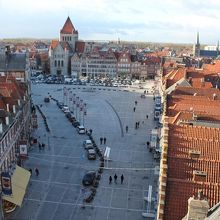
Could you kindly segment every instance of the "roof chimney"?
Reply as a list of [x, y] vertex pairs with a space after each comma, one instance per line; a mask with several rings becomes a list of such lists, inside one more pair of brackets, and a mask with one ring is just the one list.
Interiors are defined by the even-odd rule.
[[18, 102], [19, 107], [21, 104], [20, 99], [17, 100]]
[[1, 121], [0, 123], [0, 134], [4, 133], [3, 132], [3, 125]]
[[204, 200], [205, 199], [199, 200], [201, 199], [195, 199], [192, 197], [191, 196], [188, 200], [188, 211], [187, 215], [183, 218], [184, 220], [197, 219], [206, 219], [209, 208], [208, 201]]
[[9, 108], [9, 104], [6, 104], [7, 111], [9, 112], [10, 111]]
[[16, 107], [17, 106], [13, 105], [13, 113], [16, 114]]
[[26, 101], [26, 97], [25, 96], [23, 97], [24, 101]]
[[213, 95], [213, 100], [216, 100], [217, 96], [215, 92]]
[[204, 78], [201, 78], [201, 86], [203, 87], [205, 84], [205, 82]]
[[9, 125], [9, 117], [7, 116], [5, 117], [6, 123], [6, 125]]

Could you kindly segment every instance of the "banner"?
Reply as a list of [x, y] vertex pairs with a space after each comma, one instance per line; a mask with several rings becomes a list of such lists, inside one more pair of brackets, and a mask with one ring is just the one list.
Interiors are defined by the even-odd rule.
[[10, 172], [2, 172], [1, 175], [1, 181], [2, 189], [2, 193], [6, 195], [11, 195], [12, 193], [11, 177], [9, 173]]
[[22, 140], [21, 142], [20, 140], [19, 153], [20, 157], [25, 158], [27, 158], [27, 141], [26, 140]]

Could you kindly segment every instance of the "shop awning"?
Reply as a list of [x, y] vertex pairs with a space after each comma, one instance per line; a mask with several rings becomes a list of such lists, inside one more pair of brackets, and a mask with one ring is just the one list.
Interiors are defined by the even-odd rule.
[[21, 206], [26, 190], [30, 177], [30, 172], [18, 166], [16, 166], [16, 168], [11, 178], [12, 188], [12, 195], [9, 196], [5, 195], [4, 194], [2, 198], [5, 200], [15, 204], [19, 206]]

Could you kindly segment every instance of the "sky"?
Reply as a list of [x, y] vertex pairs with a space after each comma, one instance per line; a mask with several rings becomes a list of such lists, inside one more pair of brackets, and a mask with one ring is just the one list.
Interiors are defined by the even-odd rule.
[[79, 38], [83, 40], [117, 40], [151, 42], [188, 43], [195, 43], [197, 30], [200, 34], [200, 43], [214, 45], [220, 38], [220, 0], [0, 0], [0, 38], [44, 38], [54, 39], [59, 37], [59, 32], [69, 15], [75, 28], [79, 33]]

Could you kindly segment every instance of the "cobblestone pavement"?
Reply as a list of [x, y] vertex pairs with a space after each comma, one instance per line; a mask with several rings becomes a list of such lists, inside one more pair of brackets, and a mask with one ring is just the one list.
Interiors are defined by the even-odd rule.
[[[38, 117], [39, 129], [32, 134], [38, 138], [47, 145], [44, 150], [39, 150], [37, 146], [32, 147], [29, 152], [29, 159], [24, 162], [24, 168], [35, 170], [37, 166], [41, 174], [37, 177], [33, 172], [30, 182], [22, 207], [18, 207], [15, 212], [7, 216], [6, 219], [37, 220], [134, 220], [143, 219], [142, 214], [147, 209], [147, 205], [143, 198], [147, 196], [149, 185], [153, 185], [153, 193], [151, 197], [156, 198], [156, 191], [157, 177], [153, 169], [157, 165], [147, 148], [146, 143], [149, 139], [151, 129], [155, 127], [155, 123], [153, 120], [153, 96], [148, 94], [146, 98], [140, 98], [140, 92], [143, 93], [143, 90], [137, 89], [123, 89], [93, 88], [74, 86], [66, 86], [87, 103], [87, 114], [84, 119], [85, 127], [93, 129], [93, 136], [96, 142], [103, 151], [107, 145], [111, 148], [108, 168], [104, 170], [100, 182], [95, 198], [92, 203], [83, 204], [83, 200], [90, 189], [82, 186], [82, 178], [86, 171], [91, 170], [97, 170], [99, 166], [99, 160], [89, 161], [86, 156], [86, 153], [82, 146], [82, 142], [89, 138], [85, 135], [79, 135], [58, 107], [55, 102], [51, 100], [50, 103], [44, 103], [44, 98], [49, 93], [55, 98], [61, 101], [63, 100], [62, 89], [64, 85], [54, 85], [38, 84], [32, 86], [32, 97], [35, 104], [42, 105], [41, 109], [46, 116], [51, 132], [46, 132], [42, 119], [38, 113]], [[109, 176], [113, 176], [117, 173], [118, 179], [117, 183], [113, 182], [109, 185]], [[107, 137], [106, 145], [100, 145], [99, 141], [100, 137]], [[123, 184], [119, 183], [121, 174], [125, 175]], [[140, 121], [140, 128], [135, 130], [135, 122]], [[153, 201], [150, 210], [155, 212], [155, 205]], [[136, 111], [134, 112], [135, 101], [137, 101]], [[128, 134], [125, 130], [126, 124], [128, 127]], [[146, 114], [150, 116], [146, 120]]]

